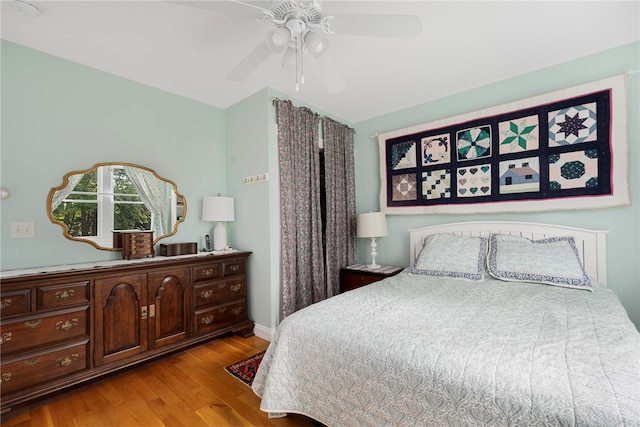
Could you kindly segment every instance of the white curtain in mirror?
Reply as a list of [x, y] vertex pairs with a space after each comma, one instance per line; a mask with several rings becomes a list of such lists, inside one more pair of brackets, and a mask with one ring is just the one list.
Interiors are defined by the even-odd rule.
[[168, 193], [170, 191], [166, 182], [157, 179], [155, 175], [146, 170], [127, 166], [124, 167], [125, 172], [135, 187], [141, 199], [147, 207], [152, 213], [152, 229], [155, 237], [170, 233], [171, 208], [170, 203], [172, 199]]
[[52, 199], [51, 206], [52, 211], [56, 209], [71, 193], [75, 188], [77, 184], [81, 181], [84, 175], [82, 174], [76, 174], [68, 177], [68, 183], [66, 187], [62, 189], [57, 191], [54, 195]]

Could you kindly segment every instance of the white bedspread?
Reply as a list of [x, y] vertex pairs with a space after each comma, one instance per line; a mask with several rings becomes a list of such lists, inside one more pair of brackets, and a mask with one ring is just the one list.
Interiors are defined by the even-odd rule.
[[480, 283], [413, 275], [406, 270], [395, 277], [339, 295], [291, 315], [281, 323], [254, 380], [253, 389], [262, 399], [261, 410], [271, 413], [298, 413], [307, 415], [331, 427], [378, 426], [517, 426], [640, 426], [640, 336], [613, 292], [597, 283], [593, 292], [542, 285], [487, 280]]

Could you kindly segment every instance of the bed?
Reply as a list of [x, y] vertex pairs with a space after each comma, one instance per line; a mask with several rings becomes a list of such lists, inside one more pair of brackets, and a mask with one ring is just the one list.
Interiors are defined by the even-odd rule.
[[296, 312], [281, 322], [253, 381], [253, 390], [261, 399], [261, 409], [274, 417], [298, 412], [329, 426], [546, 426], [640, 426], [640, 336], [615, 294], [606, 285], [606, 232], [540, 224], [512, 222], [464, 222], [410, 230], [410, 266], [395, 276], [339, 295]]

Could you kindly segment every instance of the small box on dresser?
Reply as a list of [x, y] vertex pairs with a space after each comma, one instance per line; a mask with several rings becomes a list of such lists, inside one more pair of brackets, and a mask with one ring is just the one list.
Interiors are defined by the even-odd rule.
[[160, 244], [160, 256], [175, 256], [191, 254], [196, 254], [198, 251], [196, 242], [191, 242], [187, 243]]
[[153, 231], [137, 230], [123, 230], [119, 231], [113, 231], [113, 248], [122, 250], [122, 259], [128, 259], [137, 258], [154, 257], [155, 255], [153, 244]]

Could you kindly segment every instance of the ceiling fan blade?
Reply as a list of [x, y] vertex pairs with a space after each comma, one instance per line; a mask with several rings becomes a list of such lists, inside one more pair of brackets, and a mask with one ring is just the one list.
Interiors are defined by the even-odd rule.
[[358, 35], [393, 38], [413, 38], [419, 35], [422, 31], [422, 21], [420, 17], [416, 15], [398, 15], [376, 14], [335, 14], [329, 21], [330, 30], [338, 34]]
[[316, 71], [316, 74], [329, 94], [341, 93], [346, 87], [346, 83], [340, 72], [336, 62], [330, 56], [329, 52], [325, 52], [322, 56], [316, 57], [311, 56], [313, 59], [313, 67]]
[[264, 41], [256, 47], [226, 75], [226, 80], [238, 82], [244, 80], [268, 58], [272, 53]]
[[197, 8], [211, 10], [223, 13], [235, 17], [251, 19], [262, 19], [264, 15], [263, 11], [268, 11], [268, 1], [257, 1], [245, 2], [234, 0], [184, 1], [175, 0], [173, 1], [166, 1], [169, 3]]

